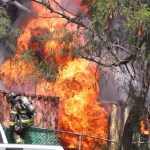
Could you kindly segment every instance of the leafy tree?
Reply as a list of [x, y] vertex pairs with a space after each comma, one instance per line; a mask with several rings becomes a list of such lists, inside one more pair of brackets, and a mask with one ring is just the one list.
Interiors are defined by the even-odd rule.
[[[58, 68], [51, 63], [50, 63], [44, 59], [41, 55], [31, 50], [25, 50], [23, 54], [21, 55], [21, 59], [23, 59], [27, 61], [32, 64], [33, 67], [36, 68], [38, 72], [36, 73], [37, 75], [37, 79], [41, 77], [40, 76], [44, 77], [44, 79], [46, 79], [48, 81], [55, 81], [56, 74], [58, 73], [58, 69], [57, 71]], [[36, 60], [34, 63], [33, 60]], [[36, 75], [31, 75], [34, 76]]]
[[16, 37], [20, 35], [20, 31], [17, 29], [13, 28], [11, 22], [10, 18], [7, 13], [7, 12], [4, 7], [0, 7], [0, 42], [4, 44], [6, 47], [7, 48], [12, 51], [15, 51], [14, 40], [15, 38], [16, 40]]
[[65, 18], [70, 22], [74, 23], [81, 27], [85, 29], [84, 35], [85, 43], [82, 50], [84, 49], [84, 53], [79, 53], [81, 57], [95, 62], [99, 65], [112, 68], [113, 70], [118, 69], [128, 84], [129, 91], [128, 96], [128, 100], [130, 108], [129, 115], [125, 124], [120, 149], [127, 150], [131, 149], [131, 144], [133, 136], [134, 130], [139, 121], [140, 117], [145, 105], [149, 87], [150, 83], [150, 64], [149, 57], [150, 59], [149, 50], [150, 46], [149, 41], [150, 15], [149, 6], [146, 1], [132, 0], [95, 0], [91, 1], [85, 0], [82, 1], [82, 5], [88, 8], [87, 12], [83, 11], [78, 14], [73, 18], [68, 16], [60, 5], [58, 3], [58, 7], [61, 7], [59, 11], [51, 6], [50, 2], [46, 1], [38, 1], [34, 0], [32, 1], [40, 3], [52, 12], [60, 15]]

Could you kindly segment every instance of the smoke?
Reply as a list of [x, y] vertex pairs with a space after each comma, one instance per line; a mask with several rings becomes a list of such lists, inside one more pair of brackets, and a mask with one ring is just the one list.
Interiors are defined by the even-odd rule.
[[[0, 46], [0, 67], [6, 59], [12, 56], [12, 52], [11, 52], [5, 48], [1, 43]], [[1, 79], [0, 80], [0, 90], [7, 90], [8, 89], [3, 83]]]
[[80, 10], [81, 12], [81, 6], [79, 4], [81, 3], [76, 0], [74, 1], [70, 0], [66, 0], [61, 2], [61, 6], [72, 13], [72, 14], [76, 15]]
[[[13, 5], [9, 4], [11, 5], [6, 5], [5, 8], [6, 9], [8, 14], [10, 17], [12, 24], [13, 28], [14, 26], [15, 28], [18, 23], [18, 19], [21, 18], [22, 15], [26, 15], [25, 14], [22, 10], [20, 10], [14, 5]], [[5, 60], [13, 56], [13, 52], [8, 49], [7, 50], [1, 42], [0, 45], [0, 68], [1, 66], [4, 62]], [[0, 90], [9, 90], [9, 88], [3, 84], [3, 82], [0, 78]], [[19, 20], [19, 23], [20, 21], [22, 25], [22, 21]], [[18, 1], [22, 3], [22, 0]], [[1, 6], [3, 4], [1, 3], [0, 3]]]
[[[126, 91], [122, 88], [120, 88], [120, 85], [123, 83], [120, 81], [124, 81], [121, 78], [122, 75], [121, 75], [117, 73], [113, 74], [112, 72], [107, 70], [107, 71], [102, 69], [101, 72], [101, 76], [99, 84], [100, 86], [100, 91], [99, 100], [119, 100], [126, 99], [127, 97]], [[20, 28], [27, 23], [27, 20], [36, 16], [36, 13], [34, 12], [33, 11], [30, 15], [22, 10], [20, 10], [15, 7], [11, 7], [11, 11], [14, 12], [14, 11], [18, 13], [16, 14], [13, 13], [12, 17], [13, 21], [13, 26], [16, 27]], [[65, 0], [61, 2], [61, 6], [65, 8], [67, 10], [74, 14], [76, 14], [81, 10], [80, 5], [76, 5], [79, 4], [79, 1], [78, 1]], [[1, 66], [5, 59], [12, 56], [12, 53], [8, 50], [1, 46], [0, 47], [0, 66]], [[31, 10], [33, 10], [30, 2], [28, 3], [22, 1], [22, 4], [26, 7]], [[5, 90], [6, 88], [4, 84], [0, 80], [0, 89], [1, 89]], [[30, 91], [29, 88], [27, 89], [23, 89], [26, 91]]]
[[36, 12], [34, 12], [31, 4], [32, 3], [22, 2], [22, 5], [26, 7], [28, 9], [32, 11], [29, 13], [26, 12], [20, 9], [18, 10], [18, 14], [17, 18], [16, 18], [14, 23], [13, 24], [14, 27], [21, 29], [21, 27], [26, 25], [29, 19], [32, 18], [36, 17]]
[[102, 69], [101, 70], [101, 77], [99, 83], [100, 87], [100, 91], [99, 100], [118, 101], [126, 101], [128, 97], [128, 83], [124, 76], [120, 73], [119, 69], [114, 70], [106, 69], [108, 68], [104, 68]]

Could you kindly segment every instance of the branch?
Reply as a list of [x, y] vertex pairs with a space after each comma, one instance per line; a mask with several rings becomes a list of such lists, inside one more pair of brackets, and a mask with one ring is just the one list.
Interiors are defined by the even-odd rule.
[[[94, 62], [99, 65], [101, 65], [105, 67], [111, 67], [112, 68], [123, 75], [125, 79], [126, 78], [128, 80], [129, 80], [127, 76], [120, 71], [113, 65], [108, 62], [108, 61], [103, 59], [103, 60], [99, 57], [94, 56], [89, 54], [85, 54], [85, 52], [81, 57], [87, 60]], [[103, 61], [106, 63], [101, 62]]]
[[131, 54], [131, 55], [120, 61], [116, 63], [111, 64], [116, 67], [117, 66], [119, 66], [123, 64], [124, 65], [125, 65], [130, 62], [131, 62], [132, 59], [133, 61], [134, 55]]
[[[50, 3], [49, 1], [41, 0], [30, 0], [32, 1], [40, 4], [44, 6], [48, 9], [53, 13], [55, 13], [62, 16], [64, 18], [70, 22], [74, 23], [81, 26], [81, 27], [88, 28], [85, 24], [78, 19], [77, 18], [73, 18], [69, 16], [65, 13], [59, 10], [53, 8]], [[59, 7], [61, 6], [57, 4]], [[65, 10], [64, 7], [63, 9]]]
[[102, 63], [100, 58], [92, 55], [90, 54], [85, 53], [81, 55], [81, 57], [87, 60], [97, 63], [99, 65], [101, 65], [107, 67], [113, 67], [109, 64]]
[[126, 63], [125, 66], [128, 72], [131, 77], [132, 80], [135, 80], [135, 78], [131, 73], [131, 72], [128, 67]]
[[[116, 67], [122, 65], [127, 65], [127, 63], [132, 62], [130, 61], [134, 59], [134, 55], [131, 55], [120, 61], [112, 64], [108, 63], [108, 61], [96, 56], [92, 55], [93, 54], [83, 53], [81, 56], [81, 57], [90, 61], [92, 61], [98, 64], [99, 65], [101, 65], [105, 67], [113, 67], [111, 66]], [[101, 62], [103, 61], [106, 63]]]
[[119, 45], [112, 44], [112, 46], [114, 46], [120, 48], [128, 53], [132, 54], [129, 50]]
[[41, 18], [62, 18], [62, 17], [50, 16], [45, 16], [47, 17], [43, 16], [38, 16]]
[[112, 47], [112, 51], [109, 45], [107, 48], [112, 55], [114, 56], [117, 61], [121, 61], [120, 60], [118, 56], [114, 51], [113, 53], [113, 49]]

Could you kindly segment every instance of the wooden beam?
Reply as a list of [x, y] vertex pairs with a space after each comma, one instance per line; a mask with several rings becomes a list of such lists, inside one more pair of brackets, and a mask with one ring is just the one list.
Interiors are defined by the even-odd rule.
[[118, 105], [113, 104], [112, 107], [110, 118], [110, 124], [109, 139], [115, 142], [110, 142], [109, 146], [109, 150], [114, 150], [118, 149], [119, 143], [118, 144], [119, 139], [120, 129], [120, 122], [119, 109]]

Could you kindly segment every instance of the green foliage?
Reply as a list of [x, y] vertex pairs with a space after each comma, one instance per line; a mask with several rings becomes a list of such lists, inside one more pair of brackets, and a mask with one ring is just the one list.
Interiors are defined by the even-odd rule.
[[83, 47], [81, 46], [77, 46], [79, 47], [73, 47], [72, 50], [72, 57], [75, 58], [76, 58], [83, 55]]
[[52, 64], [44, 60], [40, 62], [37, 67], [38, 67], [38, 70], [45, 79], [49, 81], [55, 81], [56, 75], [58, 72], [58, 68]]
[[132, 7], [125, 7], [122, 12], [125, 15], [127, 15], [126, 27], [129, 29], [129, 28], [136, 32], [136, 31], [139, 27], [143, 27], [143, 29], [147, 32], [146, 30], [149, 30], [150, 28], [150, 21], [149, 19], [150, 15], [150, 11], [148, 9], [148, 5], [146, 4], [144, 4], [142, 5], [136, 9]]
[[[108, 0], [110, 1], [102, 0], [97, 0], [92, 2], [89, 7], [91, 8], [93, 21], [94, 26], [95, 26], [101, 29], [100, 31], [104, 30], [105, 26], [105, 23], [111, 19], [110, 17], [109, 19], [110, 12], [113, 10], [115, 14], [114, 14], [115, 19], [120, 19], [120, 17], [125, 17], [126, 19], [125, 23], [128, 30], [130, 28], [135, 30], [136, 29], [141, 25], [144, 26], [145, 29], [149, 29], [150, 25], [150, 19], [149, 21], [150, 13], [149, 8], [147, 4], [141, 3], [137, 1], [134, 1], [122, 0], [122, 2], [119, 1], [121, 0]], [[84, 0], [84, 4], [85, 2], [87, 0]], [[121, 7], [120, 5], [121, 4]]]
[[32, 61], [36, 55], [35, 51], [29, 50], [25, 50], [21, 56], [21, 58], [27, 61]]
[[63, 47], [65, 48], [61, 49], [60, 54], [59, 52], [60, 57], [67, 57], [69, 52], [69, 49], [67, 47]]
[[90, 11], [92, 11], [93, 26], [95, 27], [95, 30], [99, 31], [97, 32], [102, 32], [105, 27], [105, 25], [107, 21], [109, 13], [109, 11], [117, 9], [115, 8], [118, 7], [118, 2], [113, 0], [106, 1], [104, 0], [96, 0], [95, 2], [91, 3], [89, 7], [90, 7]]
[[75, 34], [74, 32], [70, 32], [66, 31], [66, 32], [62, 37], [60, 40], [62, 41], [60, 42], [65, 42], [65, 43], [69, 42], [69, 43], [73, 42], [73, 38]]
[[43, 44], [44, 43], [49, 40], [50, 40], [54, 39], [53, 34], [49, 33], [44, 33], [46, 34], [41, 34], [36, 36], [32, 36], [32, 39], [31, 37], [32, 42], [39, 42]]
[[55, 81], [56, 75], [58, 72], [58, 68], [51, 63], [47, 61], [38, 53], [32, 50], [25, 50], [23, 54], [22, 53], [21, 58], [27, 61], [31, 64], [32, 64], [33, 67], [36, 68], [37, 72], [38, 71], [36, 75], [37, 77], [38, 78], [42, 77], [41, 76], [45, 78], [48, 81]]
[[11, 50], [11, 51], [15, 51], [14, 43], [14, 39], [16, 39], [16, 37], [20, 35], [20, 31], [18, 29], [14, 29], [11, 25], [10, 17], [7, 14], [7, 13], [3, 7], [0, 7], [0, 40], [6, 47], [7, 48]]
[[[148, 47], [149, 40], [150, 24], [150, 9], [146, 1], [130, 0], [95, 0], [91, 1], [87, 0], [82, 0], [82, 3], [88, 7], [89, 8], [89, 12], [88, 13], [91, 20], [91, 25], [89, 30], [86, 30], [85, 37], [85, 41], [86, 52], [91, 55], [91, 54], [97, 56], [97, 57], [101, 56], [103, 50], [107, 48], [107, 47], [111, 47], [112, 43], [117, 43], [117, 39], [120, 42], [122, 47], [126, 47], [135, 56], [133, 61], [140, 61], [147, 60], [149, 61], [150, 54], [148, 50], [150, 46]], [[145, 41], [146, 44], [147, 52], [143, 53], [144, 52], [140, 50]], [[115, 54], [110, 54], [110, 58], [112, 56]]]
[[31, 42], [34, 42], [39, 43], [39, 47], [41, 47], [41, 52], [34, 50], [34, 51], [30, 49], [31, 50], [25, 50], [21, 56], [21, 58], [29, 62], [37, 70], [38, 74], [37, 76], [39, 77], [43, 76], [46, 80], [51, 81], [55, 81], [56, 76], [58, 72], [58, 68], [59, 66], [54, 65], [56, 60], [56, 56], [55, 47], [51, 47], [51, 44], [47, 45], [48, 51], [49, 49], [49, 54], [47, 53], [48, 56], [46, 60], [44, 57], [42, 51], [43, 45], [48, 41], [56, 41], [56, 47], [60, 48], [59, 51], [60, 58], [65, 58], [69, 55], [72, 54], [72, 58], [75, 58], [80, 56], [83, 47], [77, 44], [78, 42], [76, 36], [77, 36], [74, 31], [70, 32], [70, 31], [64, 29], [63, 31], [57, 30], [51, 33], [42, 34], [31, 37]]
[[[136, 131], [138, 132], [135, 132], [133, 141], [131, 145], [131, 150], [149, 150], [147, 140], [148, 140], [148, 136], [143, 135], [139, 132], [141, 131]], [[144, 143], [139, 143], [142, 142]]]

